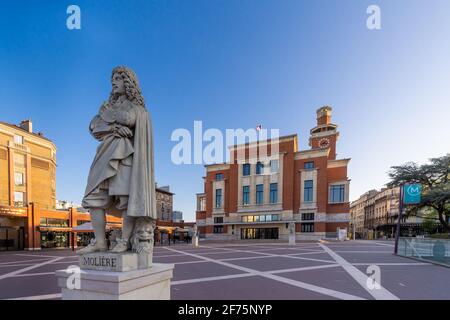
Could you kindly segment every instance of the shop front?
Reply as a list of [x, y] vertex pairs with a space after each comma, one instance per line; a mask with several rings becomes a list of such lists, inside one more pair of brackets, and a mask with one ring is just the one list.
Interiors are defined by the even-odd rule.
[[15, 226], [13, 227], [0, 227], [0, 251], [23, 250], [24, 248], [24, 227]]
[[25, 244], [25, 228], [27, 220], [26, 217], [27, 217], [26, 210], [22, 208], [14, 208], [0, 207], [0, 251], [24, 250]]
[[41, 218], [39, 228], [40, 234], [41, 248], [70, 248], [70, 235], [71, 229], [69, 226], [69, 219]]
[[279, 237], [279, 228], [241, 228], [241, 239], [278, 239]]

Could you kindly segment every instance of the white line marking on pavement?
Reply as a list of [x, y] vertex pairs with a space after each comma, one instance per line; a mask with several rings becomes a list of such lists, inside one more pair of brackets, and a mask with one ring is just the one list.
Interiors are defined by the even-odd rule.
[[339, 264], [343, 267], [346, 272], [351, 276], [370, 294], [377, 300], [398, 300], [400, 299], [380, 285], [381, 288], [379, 289], [370, 290], [367, 286], [367, 282], [368, 276], [362, 272], [328, 247], [322, 244], [319, 245]]
[[[241, 274], [235, 274], [231, 275], [219, 276], [200, 278], [190, 279], [184, 280], [172, 281], [171, 285], [176, 285], [194, 283], [214, 281], [221, 280], [233, 279], [237, 278], [248, 277], [258, 276], [258, 274], [250, 273], [243, 273]], [[292, 272], [312, 270], [329, 268], [334, 267], [340, 267], [340, 264], [335, 264], [331, 265], [326, 265], [307, 267], [294, 268], [278, 270], [268, 271], [264, 272], [271, 274], [284, 273], [288, 273]], [[208, 260], [203, 262], [209, 262]]]
[[40, 273], [35, 273], [23, 274], [19, 274], [11, 276], [9, 277], [13, 278], [16, 277], [20, 277], [37, 276], [49, 275], [53, 275], [56, 273], [54, 272], [44, 272]]
[[24, 297], [14, 298], [5, 300], [41, 300], [54, 299], [61, 298], [62, 295], [60, 293], [58, 294], [54, 294], [40, 295]]
[[321, 294], [330, 296], [335, 298], [347, 300], [356, 300], [365, 299], [360, 297], [329, 289], [298, 281], [286, 278], [265, 272], [260, 271], [249, 268], [231, 264], [231, 263], [224, 262], [190, 253], [185, 252], [166, 247], [166, 249], [171, 251], [176, 252], [212, 262], [218, 264], [235, 269], [251, 274], [256, 275], [270, 279], [287, 284], [312, 291]]
[[45, 265], [48, 264], [58, 261], [65, 258], [66, 257], [57, 257], [59, 258], [52, 259], [41, 263], [35, 264], [35, 265], [20, 269], [6, 274], [0, 275], [0, 280], [19, 274]]
[[17, 264], [5, 265], [0, 265], [0, 268], [9, 267], [14, 267], [27, 266], [34, 265], [34, 263], [25, 263], [21, 264]]
[[284, 269], [269, 271], [265, 271], [268, 273], [272, 274], [283, 273], [287, 273], [300, 271], [304, 271], [322, 269], [329, 268], [340, 267], [340, 265], [338, 264], [327, 264], [329, 265], [312, 266], [308, 267], [292, 268], [288, 269]]
[[333, 252], [346, 253], [381, 253], [392, 254], [392, 252], [390, 251], [360, 251], [344, 250], [337, 250]]
[[174, 257], [179, 257], [179, 255], [153, 255], [154, 258], [159, 258]]
[[241, 274], [237, 274], [221, 276], [208, 277], [202, 278], [190, 279], [184, 280], [172, 281], [171, 286], [176, 285], [193, 283], [204, 282], [222, 280], [238, 278], [256, 276], [255, 274], [247, 273], [243, 273]]
[[304, 252], [287, 254], [285, 255], [289, 256], [296, 255], [294, 256], [302, 255], [306, 255], [321, 254], [326, 254], [326, 252], [322, 250], [323, 251], [311, 252]]
[[258, 259], [262, 259], [270, 257], [271, 256], [249, 256], [247, 257], [232, 258], [218, 259], [216, 260], [221, 261], [228, 261], [243, 260]]
[[54, 256], [46, 255], [30, 254], [15, 254], [13, 255], [19, 256], [34, 257], [38, 257], [53, 258], [62, 257], [60, 256]]
[[191, 261], [179, 262], [171, 263], [176, 265], [183, 264], [189, 264], [202, 263], [209, 262], [207, 261], [200, 260], [198, 261]]
[[25, 260], [20, 260], [5, 262], [0, 263], [0, 266], [5, 266], [19, 264], [25, 263], [40, 262], [50, 260], [47, 258], [39, 258], [41, 259]]
[[[261, 252], [257, 252], [249, 250], [241, 250], [225, 248], [221, 248], [224, 250], [235, 252], [255, 253], [260, 254], [267, 257], [281, 257], [294, 259], [305, 260], [321, 262], [330, 263], [334, 263], [334, 261], [328, 260], [318, 259], [299, 257], [295, 255], [299, 255], [299, 253], [285, 254], [273, 254]], [[322, 252], [316, 252], [310, 254], [325, 253], [325, 251], [320, 251]]]

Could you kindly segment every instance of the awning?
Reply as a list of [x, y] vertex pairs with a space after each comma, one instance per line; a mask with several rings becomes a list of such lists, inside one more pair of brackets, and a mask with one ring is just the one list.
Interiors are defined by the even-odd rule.
[[76, 232], [94, 232], [94, 230], [91, 222], [87, 222], [71, 229], [73, 230], [71, 231]]
[[[89, 233], [94, 232], [94, 229], [91, 222], [87, 222], [75, 227], [73, 227], [71, 231], [79, 233]], [[119, 224], [113, 224], [107, 223], [106, 225], [106, 229], [109, 230], [115, 228], [121, 228], [121, 225]]]
[[170, 233], [177, 229], [176, 227], [171, 227], [161, 226], [157, 226], [157, 230], [170, 232]]
[[72, 230], [72, 228], [68, 227], [42, 227], [40, 226], [38, 227], [39, 231], [45, 231], [62, 232], [71, 232]]

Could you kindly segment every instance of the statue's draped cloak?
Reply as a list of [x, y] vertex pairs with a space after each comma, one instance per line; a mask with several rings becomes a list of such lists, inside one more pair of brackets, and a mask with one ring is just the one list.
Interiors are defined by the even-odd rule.
[[[87, 186], [85, 192], [85, 197], [95, 190], [101, 187], [104, 182], [116, 176], [121, 165], [131, 165], [131, 171], [129, 179], [124, 179], [121, 184], [126, 183], [127, 186], [121, 185], [120, 189], [124, 188], [128, 190], [128, 194], [127, 215], [134, 217], [148, 217], [157, 219], [156, 208], [155, 185], [154, 172], [153, 139], [150, 115], [144, 107], [132, 103], [132, 110], [135, 114], [135, 122], [133, 140], [132, 144], [129, 138], [117, 137], [111, 134], [105, 137], [98, 147], [96, 155], [90, 169]], [[106, 208], [107, 213], [117, 214], [117, 208]]]

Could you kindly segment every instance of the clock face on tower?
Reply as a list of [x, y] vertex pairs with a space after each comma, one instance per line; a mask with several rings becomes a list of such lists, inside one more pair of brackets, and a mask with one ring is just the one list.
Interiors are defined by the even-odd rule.
[[330, 140], [327, 138], [323, 138], [319, 140], [319, 147], [321, 148], [325, 148], [329, 147], [330, 143]]

